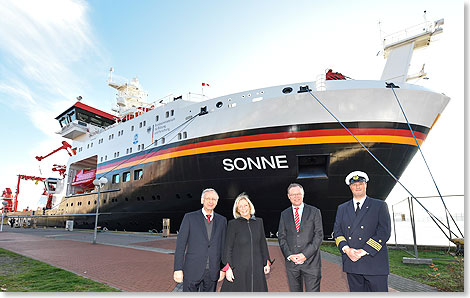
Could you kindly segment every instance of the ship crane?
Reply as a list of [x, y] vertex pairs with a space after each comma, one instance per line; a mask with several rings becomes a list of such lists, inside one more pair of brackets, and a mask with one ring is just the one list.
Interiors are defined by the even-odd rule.
[[2, 199], [7, 202], [7, 205], [1, 208], [2, 212], [9, 212], [13, 211], [13, 205], [14, 197], [11, 188], [5, 188], [5, 189], [2, 194]]
[[52, 170], [52, 171], [56, 171], [60, 173], [59, 174], [63, 177], [61, 178], [65, 178], [66, 174], [65, 175], [66, 170], [66, 166], [64, 165], [62, 165], [54, 164]]
[[73, 147], [65, 141], [61, 141], [63, 145], [55, 150], [44, 156], [36, 156], [35, 158], [39, 161], [40, 161], [59, 151], [63, 149], [66, 150], [70, 157], [76, 154], [76, 150], [71, 148]]
[[[20, 192], [20, 184], [21, 180], [25, 180], [36, 181], [36, 185], [40, 180], [41, 182], [45, 180], [45, 178], [36, 176], [20, 175], [22, 174], [18, 175], [18, 179], [16, 191], [15, 195], [13, 199], [12, 210], [10, 211], [17, 211], [18, 201], [18, 196]], [[50, 198], [51, 202], [51, 208], [52, 206], [52, 197]], [[48, 198], [48, 203], [49, 201], [49, 196]]]

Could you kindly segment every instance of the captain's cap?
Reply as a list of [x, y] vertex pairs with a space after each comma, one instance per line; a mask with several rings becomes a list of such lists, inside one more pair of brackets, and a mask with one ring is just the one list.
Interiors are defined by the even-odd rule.
[[361, 182], [367, 182], [369, 181], [369, 177], [368, 176], [365, 172], [359, 171], [352, 171], [345, 179], [345, 183], [348, 185], [352, 184], [350, 183]]

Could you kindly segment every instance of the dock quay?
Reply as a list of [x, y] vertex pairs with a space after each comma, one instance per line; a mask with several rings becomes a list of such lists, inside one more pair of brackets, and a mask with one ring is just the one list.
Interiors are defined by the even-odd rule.
[[[176, 235], [162, 238], [161, 234], [105, 231], [98, 234], [97, 243], [92, 245], [93, 235], [93, 230], [79, 230], [67, 231], [61, 228], [39, 228], [35, 229], [13, 228], [4, 225], [3, 230], [0, 234], [0, 247], [72, 272], [79, 275], [111, 286], [127, 292], [166, 292], [181, 291], [181, 285], [173, 281], [173, 256], [176, 245]], [[342, 272], [341, 259], [337, 256], [322, 251], [322, 269], [321, 292], [348, 292], [346, 274]], [[289, 292], [285, 267], [285, 263], [276, 239], [269, 240], [268, 245], [271, 257], [276, 260], [272, 267], [272, 271], [267, 277], [268, 288], [270, 292]], [[434, 288], [391, 274], [389, 278], [389, 292], [419, 292], [438, 291]], [[220, 290], [221, 282], [217, 288]]]

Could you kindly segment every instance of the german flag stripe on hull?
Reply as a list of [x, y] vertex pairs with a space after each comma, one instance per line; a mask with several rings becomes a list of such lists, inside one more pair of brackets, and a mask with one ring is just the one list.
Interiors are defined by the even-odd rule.
[[[209, 140], [198, 139], [194, 142], [179, 143], [162, 146], [160, 150], [157, 147], [129, 156], [121, 158], [117, 161], [113, 161], [101, 164], [98, 168], [97, 174], [126, 168], [141, 164], [145, 164], [155, 162], [161, 160], [185, 156], [227, 151], [260, 148], [305, 145], [313, 145], [347, 143], [358, 143], [344, 128], [334, 128], [332, 129], [320, 129], [284, 132], [274, 132], [254, 134], [242, 136], [230, 136], [230, 134], [222, 135], [218, 137], [212, 136]], [[401, 128], [351, 128], [350, 130], [362, 143], [385, 143], [400, 144], [416, 146], [416, 143], [409, 129]], [[413, 131], [421, 147], [427, 135], [426, 133], [418, 131]], [[417, 130], [428, 131], [422, 128]]]

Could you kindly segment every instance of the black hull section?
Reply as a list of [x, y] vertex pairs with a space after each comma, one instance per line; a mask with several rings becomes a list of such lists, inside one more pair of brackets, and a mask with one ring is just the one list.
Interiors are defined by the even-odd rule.
[[[220, 197], [216, 211], [231, 220], [234, 199], [242, 192], [247, 192], [256, 207], [256, 215], [263, 218], [267, 236], [272, 236], [276, 234], [281, 211], [290, 206], [286, 193], [288, 185], [293, 182], [301, 183], [305, 190], [305, 203], [318, 207], [322, 214], [325, 238], [331, 238], [337, 206], [351, 198], [350, 190], [344, 182], [346, 175], [355, 170], [365, 171], [370, 177], [367, 192], [369, 196], [384, 200], [397, 182], [358, 144], [340, 144], [301, 145], [246, 149], [209, 153], [165, 159], [133, 167], [129, 170], [142, 169], [144, 179], [107, 185], [105, 189], [121, 188], [118, 192], [102, 194], [100, 212], [111, 214], [100, 216], [98, 225], [113, 230], [139, 231], [162, 230], [162, 218], [171, 219], [171, 232], [176, 232], [185, 213], [201, 208], [200, 195], [203, 189], [210, 187], [216, 189]], [[416, 152], [417, 146], [389, 143], [367, 143], [367, 147], [398, 179]], [[96, 195], [68, 197], [66, 209], [51, 210], [50, 214], [66, 213], [71, 214], [95, 212]], [[74, 228], [94, 228], [94, 216], [74, 217]], [[61, 217], [48, 217], [46, 225], [62, 227], [69, 218]], [[110, 182], [113, 175], [130, 169], [124, 169], [107, 173], [106, 176]], [[46, 218], [38, 218], [38, 225], [46, 224]], [[261, 164], [262, 156], [267, 163]]]

